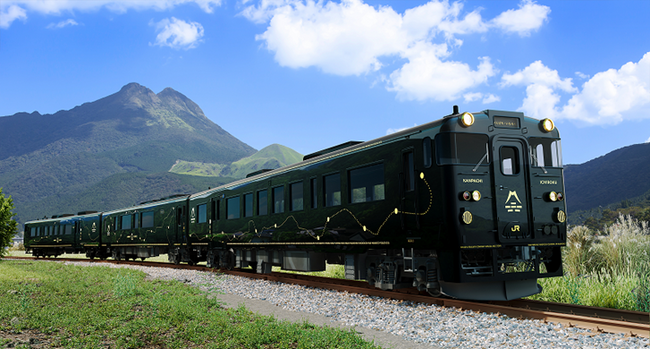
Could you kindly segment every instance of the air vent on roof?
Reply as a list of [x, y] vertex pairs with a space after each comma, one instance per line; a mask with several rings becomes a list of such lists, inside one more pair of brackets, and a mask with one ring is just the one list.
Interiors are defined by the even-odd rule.
[[246, 175], [246, 179], [247, 178], [263, 173], [270, 171], [272, 171], [272, 169], [260, 169], [260, 170], [252, 172]]

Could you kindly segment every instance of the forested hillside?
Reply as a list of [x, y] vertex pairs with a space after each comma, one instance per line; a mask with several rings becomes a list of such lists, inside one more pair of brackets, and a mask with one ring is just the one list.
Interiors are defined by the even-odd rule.
[[[0, 184], [6, 194], [13, 197], [19, 222], [60, 213], [73, 213], [86, 210], [110, 210], [177, 193], [193, 193], [231, 181], [233, 177], [224, 172], [218, 177], [202, 177], [168, 173], [173, 165], [180, 162], [217, 164], [223, 168], [256, 153], [255, 149], [240, 141], [206, 117], [200, 107], [184, 95], [168, 87], [158, 94], [135, 82], [123, 87], [119, 92], [98, 100], [52, 114], [22, 113], [0, 117]], [[273, 165], [268, 158], [262, 166]], [[217, 119], [231, 117], [221, 114]]]

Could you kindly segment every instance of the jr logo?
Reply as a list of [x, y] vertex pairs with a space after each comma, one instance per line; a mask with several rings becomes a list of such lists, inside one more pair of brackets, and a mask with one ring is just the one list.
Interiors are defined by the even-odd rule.
[[[520, 212], [522, 208], [521, 202], [517, 195], [516, 191], [509, 191], [509, 194], [507, 198], [505, 203], [505, 207], [507, 210], [507, 212]], [[513, 199], [512, 201], [510, 200]]]
[[511, 227], [511, 231], [514, 232], [519, 232], [520, 230], [520, 225], [513, 225], [515, 226]]

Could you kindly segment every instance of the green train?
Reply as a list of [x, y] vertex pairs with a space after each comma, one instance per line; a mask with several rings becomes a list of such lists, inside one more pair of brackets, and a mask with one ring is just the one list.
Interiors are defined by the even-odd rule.
[[270, 273], [272, 265], [295, 271], [323, 271], [327, 263], [343, 265], [347, 279], [367, 280], [369, 284], [382, 289], [418, 288], [435, 296], [442, 294], [460, 299], [483, 300], [511, 300], [541, 292], [537, 279], [562, 275], [561, 249], [566, 243], [566, 213], [560, 136], [551, 119], [537, 120], [518, 112], [487, 110], [476, 113], [459, 113], [455, 106], [453, 113], [438, 120], [366, 142], [350, 142], [305, 156], [302, 162], [274, 170], [263, 170], [250, 174], [244, 179], [191, 195], [176, 195], [126, 208], [104, 212], [83, 212], [25, 223], [25, 248], [35, 256], [55, 256], [64, 253], [85, 253], [89, 258], [140, 259], [166, 254], [171, 262], [192, 264], [204, 262], [210, 267], [231, 269], [250, 266], [259, 273]]

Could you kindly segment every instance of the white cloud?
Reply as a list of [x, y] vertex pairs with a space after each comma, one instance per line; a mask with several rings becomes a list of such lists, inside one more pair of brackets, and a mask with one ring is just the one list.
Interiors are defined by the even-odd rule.
[[470, 93], [467, 93], [463, 95], [463, 96], [465, 103], [469, 103], [480, 99], [483, 97], [483, 94], [479, 92], [474, 92]]
[[187, 22], [171, 17], [171, 19], [164, 19], [157, 23], [150, 23], [155, 26], [157, 31], [159, 32], [153, 45], [162, 46], [167, 46], [176, 49], [189, 49], [194, 48], [201, 42], [201, 38], [204, 34], [204, 30], [201, 24], [194, 22]]
[[[459, 98], [478, 85], [486, 83], [497, 71], [488, 57], [480, 57], [475, 69], [467, 63], [448, 59], [453, 54], [448, 50], [459, 48], [463, 42], [458, 36], [485, 32], [493, 28], [524, 34], [540, 27], [546, 20], [548, 8], [529, 1], [522, 2], [517, 10], [511, 10], [494, 24], [481, 18], [480, 10], [463, 13], [463, 3], [434, 0], [407, 10], [401, 15], [388, 6], [371, 6], [360, 0], [344, 0], [340, 2], [301, 0], [262, 0], [243, 2], [245, 6], [241, 14], [251, 21], [261, 24], [268, 23], [265, 32], [256, 37], [270, 51], [281, 66], [293, 68], [315, 67], [326, 73], [344, 76], [368, 74], [384, 69], [390, 63], [398, 62], [399, 66], [391, 72], [381, 72], [387, 89], [397, 93], [398, 98], [405, 100], [430, 100], [447, 101]], [[509, 22], [509, 16], [522, 16], [535, 21], [524, 26]], [[484, 103], [496, 102], [500, 97], [485, 95]]]
[[470, 93], [467, 93], [463, 95], [463, 96], [465, 103], [468, 103], [476, 101], [482, 99], [482, 103], [484, 104], [488, 104], [500, 101], [500, 97], [492, 94], [485, 94], [478, 92], [474, 92]]
[[530, 0], [524, 0], [519, 5], [519, 9], [515, 10], [509, 10], [502, 13], [494, 19], [492, 20], [491, 24], [507, 32], [516, 33], [522, 36], [528, 36], [533, 31], [538, 29], [548, 20], [548, 16], [551, 11], [548, 6], [539, 5]]
[[171, 9], [177, 6], [188, 3], [193, 3], [197, 5], [206, 13], [212, 13], [215, 7], [221, 6], [222, 0], [148, 0], [144, 1], [122, 0], [63, 1], [45, 0], [3, 0], [0, 4], [0, 28], [8, 28], [15, 19], [27, 19], [27, 12], [34, 12], [47, 15], [58, 15], [64, 12], [87, 11], [94, 11], [104, 8], [117, 13], [123, 13], [131, 9], [136, 10], [141, 10], [152, 9], [161, 11]]
[[646, 142], [644, 143], [650, 143], [650, 136], [647, 141], [646, 139]]
[[588, 79], [590, 76], [581, 72], [575, 72], [575, 75], [581, 79]]
[[500, 97], [492, 94], [487, 94], [483, 100], [482, 103], [484, 104], [488, 104], [496, 102], [498, 102], [502, 99]]
[[52, 23], [50, 24], [45, 28], [50, 29], [59, 29], [63, 28], [67, 26], [74, 26], [79, 25], [76, 21], [72, 19], [67, 19], [69, 20], [62, 21], [58, 23]]
[[[650, 51], [636, 63], [632, 62], [625, 63], [620, 69], [611, 69], [596, 74], [582, 85], [581, 90], [573, 87], [571, 78], [562, 79], [557, 72], [546, 67], [539, 61], [533, 63], [524, 69], [514, 74], [504, 74], [500, 85], [504, 87], [511, 86], [526, 86], [526, 96], [520, 109], [537, 118], [570, 119], [593, 125], [617, 124], [625, 120], [650, 118], [646, 110], [650, 103]], [[564, 106], [560, 107], [561, 92], [571, 93], [570, 99]]]
[[26, 11], [22, 8], [18, 6], [14, 5], [5, 6], [0, 4], [0, 27], [5, 29], [9, 27], [13, 21], [18, 19], [23, 20], [27, 19]]

